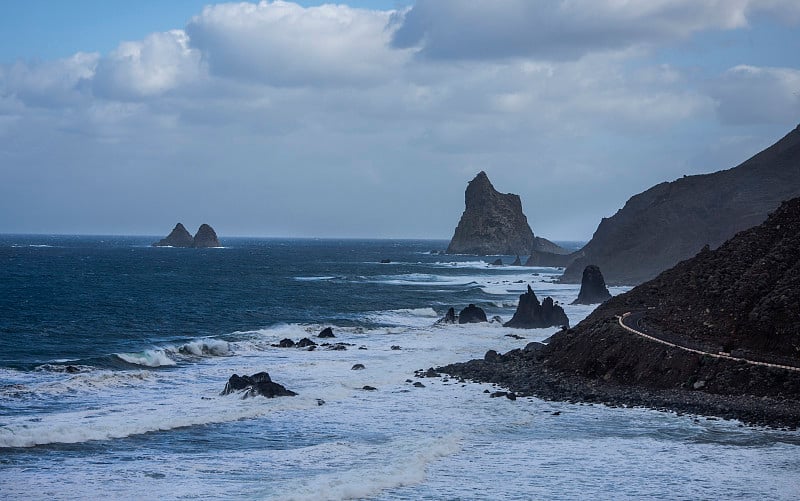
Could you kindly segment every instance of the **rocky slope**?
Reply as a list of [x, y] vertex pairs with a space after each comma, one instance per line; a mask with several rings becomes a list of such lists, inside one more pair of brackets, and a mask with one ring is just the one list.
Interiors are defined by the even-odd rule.
[[643, 313], [642, 325], [673, 343], [713, 353], [727, 351], [738, 357], [800, 367], [800, 254], [800, 197], [782, 204], [763, 224], [742, 232], [716, 250], [706, 250], [624, 294], [610, 299], [574, 328], [554, 334], [548, 345], [515, 351], [489, 362], [475, 361], [446, 368], [446, 372], [480, 380], [498, 382], [513, 389], [546, 397], [642, 405], [733, 417], [756, 423], [798, 426], [800, 422], [800, 372], [711, 357], [660, 344], [621, 329], [616, 316], [629, 312]]
[[467, 186], [465, 194], [465, 208], [446, 253], [457, 254], [498, 255], [529, 255], [533, 250], [546, 249], [550, 252], [559, 252], [560, 247], [545, 239], [535, 237], [522, 210], [520, 196], [513, 194], [502, 194], [494, 188], [485, 172], [481, 171]]
[[566, 268], [562, 281], [576, 283], [580, 280], [582, 271], [589, 264], [597, 264], [603, 271], [607, 282], [611, 284], [636, 284], [652, 278], [662, 271], [694, 255], [705, 245], [715, 248], [738, 232], [761, 223], [783, 201], [800, 195], [800, 125], [778, 142], [736, 167], [731, 169], [710, 174], [685, 177], [672, 182], [661, 183], [633, 197], [612, 217], [603, 219], [590, 242], [581, 250], [570, 258], [571, 264]]

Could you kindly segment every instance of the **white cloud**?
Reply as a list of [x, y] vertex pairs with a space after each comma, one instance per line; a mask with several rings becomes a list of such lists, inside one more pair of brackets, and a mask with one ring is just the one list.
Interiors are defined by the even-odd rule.
[[93, 81], [93, 90], [97, 96], [111, 99], [132, 100], [159, 95], [169, 91], [184, 83], [194, 81], [201, 73], [200, 56], [199, 52], [189, 47], [187, 34], [179, 29], [166, 32], [150, 34], [142, 41], [121, 43], [117, 49], [99, 61]]
[[784, 123], [796, 120], [800, 117], [800, 69], [786, 68], [760, 67], [740, 65], [730, 69], [712, 84], [710, 93], [718, 101], [718, 112], [722, 121], [733, 124], [774, 123]]
[[405, 60], [403, 52], [388, 48], [391, 33], [387, 26], [392, 13], [351, 8], [344, 5], [327, 5], [305, 8], [293, 3], [280, 1], [270, 2], [263, 1], [257, 4], [241, 3], [209, 6], [191, 20], [187, 28], [193, 46], [199, 49], [214, 75], [238, 79], [245, 79], [277, 86], [334, 85], [367, 85], [392, 76], [390, 71]]
[[99, 54], [93, 53], [77, 53], [70, 57], [53, 61], [39, 62], [18, 62], [5, 68], [0, 68], [0, 95], [5, 94], [10, 95], [23, 102], [26, 106], [47, 108], [51, 107], [56, 108], [75, 105], [83, 98], [80, 88], [82, 84], [93, 77], [97, 63], [100, 58]]

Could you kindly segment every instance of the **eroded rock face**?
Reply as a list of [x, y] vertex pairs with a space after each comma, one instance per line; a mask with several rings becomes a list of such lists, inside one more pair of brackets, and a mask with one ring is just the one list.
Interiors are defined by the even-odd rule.
[[193, 247], [194, 241], [192, 236], [181, 223], [177, 223], [174, 228], [167, 237], [151, 245], [153, 246], [160, 247]]
[[517, 309], [514, 315], [510, 321], [504, 324], [505, 327], [528, 328], [543, 328], [555, 326], [569, 326], [569, 321], [562, 307], [555, 304], [551, 297], [546, 297], [541, 303], [529, 285], [527, 292], [521, 295]]
[[226, 395], [236, 392], [243, 392], [243, 398], [252, 397], [260, 395], [268, 398], [272, 398], [280, 396], [295, 396], [297, 394], [281, 385], [272, 381], [268, 373], [264, 372], [260, 372], [250, 376], [240, 376], [235, 374], [230, 377], [221, 395]]
[[458, 319], [459, 324], [474, 323], [487, 322], [487, 318], [484, 310], [474, 304], [470, 304], [460, 312]]
[[571, 304], [582, 304], [586, 305], [602, 303], [612, 297], [607, 288], [602, 274], [598, 266], [594, 265], [589, 265], [584, 269], [582, 277], [581, 288], [577, 299]]
[[483, 170], [468, 184], [465, 194], [465, 208], [446, 253], [461, 254], [494, 255], [529, 255], [534, 248], [534, 235], [523, 212], [520, 197], [514, 194], [501, 194], [493, 186]]
[[577, 283], [586, 264], [595, 264], [602, 268], [607, 283], [634, 285], [653, 278], [661, 272], [695, 255], [706, 244], [715, 249], [736, 233], [759, 224], [785, 200], [800, 196], [800, 125], [778, 142], [734, 168], [709, 174], [689, 176], [670, 182], [661, 183], [629, 199], [623, 208], [614, 215], [601, 221], [590, 242], [580, 251], [574, 255], [562, 278], [563, 282]]
[[193, 239], [193, 247], [197, 248], [201, 248], [222, 247], [213, 228], [207, 224], [202, 224], [199, 228]]

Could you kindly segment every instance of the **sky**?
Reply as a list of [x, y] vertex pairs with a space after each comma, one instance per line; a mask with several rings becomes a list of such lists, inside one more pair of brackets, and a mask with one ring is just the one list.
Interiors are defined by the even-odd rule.
[[447, 0], [211, 3], [205, 1], [7, 0], [0, 2], [0, 233], [164, 235], [180, 220], [191, 231], [209, 222], [221, 236], [389, 238], [450, 238], [463, 210], [465, 184], [483, 169], [499, 191], [519, 194], [534, 234], [553, 240], [588, 240], [603, 217], [611, 217], [630, 197], [657, 183], [733, 167], [782, 137], [800, 123], [800, 3], [795, 0]]

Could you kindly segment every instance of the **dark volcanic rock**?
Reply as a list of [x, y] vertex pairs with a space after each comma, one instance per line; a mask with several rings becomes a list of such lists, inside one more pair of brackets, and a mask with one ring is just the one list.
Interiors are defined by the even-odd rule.
[[295, 396], [297, 394], [281, 385], [272, 381], [268, 373], [264, 372], [260, 372], [251, 376], [239, 376], [235, 374], [230, 377], [221, 395], [227, 395], [234, 392], [240, 391], [244, 391], [243, 398], [261, 395], [270, 398], [281, 396]]
[[436, 324], [453, 324], [457, 322], [456, 316], [455, 315], [455, 311], [453, 307], [450, 307], [444, 317], [438, 320]]
[[325, 327], [318, 335], [319, 338], [335, 338], [335, 336], [331, 327]]
[[302, 338], [296, 345], [296, 347], [301, 348], [309, 347], [313, 346], [317, 346], [317, 344], [313, 341], [308, 338]]
[[542, 328], [554, 326], [569, 326], [569, 321], [562, 307], [554, 304], [553, 299], [547, 296], [541, 304], [532, 289], [528, 286], [527, 292], [521, 295], [517, 309], [514, 315], [510, 321], [504, 324], [505, 327], [528, 328]]
[[191, 235], [181, 223], [177, 223], [174, 228], [167, 237], [151, 245], [161, 247], [165, 246], [174, 247], [193, 247], [194, 241]]
[[364, 370], [365, 368], [364, 364], [358, 363], [356, 364], [354, 364], [351, 368], [351, 370]]
[[497, 258], [496, 260], [489, 264], [492, 266], [503, 266], [503, 262], [501, 258]]
[[734, 168], [710, 174], [690, 176], [667, 183], [661, 183], [629, 199], [623, 208], [612, 217], [602, 220], [590, 242], [574, 256], [574, 262], [566, 268], [562, 281], [577, 283], [586, 264], [596, 264], [602, 269], [607, 282], [611, 284], [636, 284], [652, 278], [681, 261], [692, 257], [705, 245], [715, 248], [740, 231], [758, 225], [785, 200], [800, 196], [800, 125], [778, 142]]
[[446, 253], [453, 253], [487, 255], [496, 254], [511, 255], [515, 254], [528, 255], [534, 247], [534, 235], [522, 210], [521, 200], [518, 195], [499, 193], [492, 185], [484, 171], [479, 173], [468, 185], [465, 194], [465, 208]]
[[470, 304], [460, 312], [458, 319], [459, 319], [459, 324], [474, 323], [487, 322], [487, 318], [485, 312], [479, 307], [473, 304]]
[[582, 278], [581, 287], [578, 297], [572, 304], [582, 304], [586, 305], [600, 303], [604, 302], [612, 297], [607, 288], [602, 274], [599, 268], [595, 265], [589, 265], [584, 269]]
[[193, 239], [193, 247], [197, 248], [201, 248], [222, 247], [213, 228], [207, 224], [202, 224], [199, 228]]
[[390, 264], [391, 262], [391, 260], [387, 258], [383, 259], [381, 259], [380, 262], [382, 264]]

